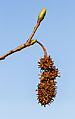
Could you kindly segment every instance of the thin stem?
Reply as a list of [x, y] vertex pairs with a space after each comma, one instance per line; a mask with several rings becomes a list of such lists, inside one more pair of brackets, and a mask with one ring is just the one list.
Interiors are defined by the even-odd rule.
[[40, 24], [40, 22], [37, 22], [33, 30], [33, 31], [28, 40], [30, 42], [34, 35], [36, 31]]
[[47, 53], [46, 49], [42, 43], [38, 41], [35, 42], [38, 43], [42, 48], [44, 52], [44, 57], [48, 56], [47, 55]]

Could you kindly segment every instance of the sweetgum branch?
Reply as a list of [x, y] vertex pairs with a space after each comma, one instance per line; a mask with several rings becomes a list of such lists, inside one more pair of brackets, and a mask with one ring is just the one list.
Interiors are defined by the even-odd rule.
[[40, 59], [40, 61], [38, 63], [39, 68], [41, 69], [40, 74], [40, 78], [39, 76], [40, 81], [37, 87], [37, 97], [38, 103], [39, 103], [45, 107], [45, 106], [51, 104], [49, 103], [53, 102], [54, 99], [56, 95], [56, 80], [55, 82], [56, 77], [59, 77], [59, 72], [58, 67], [57, 69], [54, 65], [54, 62], [50, 56], [47, 56], [47, 54], [46, 49], [43, 44], [36, 39], [32, 39], [34, 35], [42, 20], [43, 20], [46, 13], [46, 8], [43, 8], [40, 13], [38, 17], [37, 23], [36, 24], [33, 30], [33, 31], [30, 36], [28, 40], [24, 44], [20, 45], [17, 47], [11, 50], [5, 54], [1, 56], [0, 55], [0, 60], [2, 60], [6, 58], [8, 56], [23, 49], [32, 45], [36, 43], [39, 45], [40, 45], [44, 52], [44, 57]]
[[23, 49], [29, 46], [35, 44], [33, 43], [37, 43], [35, 42], [37, 41], [38, 44], [41, 45], [41, 46], [43, 49], [46, 56], [46, 52], [44, 46], [39, 42], [36, 40], [33, 40], [32, 39], [36, 31], [39, 26], [41, 21], [43, 20], [46, 13], [46, 8], [43, 8], [38, 16], [38, 19], [36, 24], [34, 28], [32, 33], [29, 38], [26, 42], [26, 43], [23, 44], [19, 46], [14, 49], [11, 50], [5, 54], [1, 56], [0, 55], [0, 60], [2, 60], [6, 58], [6, 57], [10, 55]]

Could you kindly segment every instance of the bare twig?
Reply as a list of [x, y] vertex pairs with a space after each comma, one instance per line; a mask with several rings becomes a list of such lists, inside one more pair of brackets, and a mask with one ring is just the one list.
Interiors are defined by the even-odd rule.
[[[33, 37], [36, 31], [39, 26], [41, 21], [43, 20], [46, 13], [46, 8], [43, 8], [40, 13], [38, 17], [37, 23], [36, 24], [34, 28], [32, 33], [29, 38], [26, 42], [26, 43], [23, 44], [19, 46], [14, 49], [11, 50], [5, 54], [1, 56], [0, 55], [0, 60], [6, 59], [4, 58], [18, 51], [22, 50], [22, 49], [34, 44], [35, 43], [36, 43], [37, 40], [32, 40]], [[42, 46], [43, 47], [42, 45], [40, 44], [42, 43], [37, 42], [38, 43]], [[45, 48], [43, 48], [43, 49], [44, 49]], [[46, 53], [45, 52], [45, 54], [46, 54]]]

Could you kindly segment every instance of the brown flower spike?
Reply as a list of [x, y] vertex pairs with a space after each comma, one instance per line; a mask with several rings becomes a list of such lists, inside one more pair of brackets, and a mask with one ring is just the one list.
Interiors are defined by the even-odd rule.
[[45, 55], [43, 59], [42, 57], [38, 63], [40, 64], [38, 65], [40, 69], [41, 67], [41, 72], [43, 73], [40, 73], [40, 83], [38, 85], [37, 94], [38, 98], [37, 96], [38, 102], [39, 103], [41, 103], [41, 105], [47, 106], [46, 105], [51, 103], [51, 101], [52, 103], [56, 95], [56, 83], [55, 79], [58, 75], [59, 71], [58, 73], [58, 69], [56, 69], [55, 65], [54, 67], [54, 62], [53, 62], [51, 57], [50, 59], [50, 56]]
[[35, 39], [32, 39], [35, 33], [41, 22], [44, 18], [46, 14], [46, 8], [43, 8], [38, 16], [38, 19], [36, 24], [33, 30], [33, 31], [30, 36], [26, 42], [26, 43], [23, 44], [11, 50], [5, 54], [1, 56], [0, 55], [0, 60], [3, 60], [8, 56], [23, 49], [32, 45], [36, 43], [40, 45], [42, 48], [44, 52], [44, 57], [40, 59], [40, 62], [39, 60], [38, 65], [40, 69], [40, 78], [39, 76], [40, 81], [37, 87], [37, 95], [38, 103], [42, 103], [40, 104], [45, 106], [51, 103], [51, 101], [52, 103], [56, 95], [56, 80], [55, 82], [56, 77], [60, 76], [58, 75], [59, 73], [58, 69], [54, 66], [54, 63], [51, 57], [47, 55], [46, 49], [43, 45], [42, 43]]

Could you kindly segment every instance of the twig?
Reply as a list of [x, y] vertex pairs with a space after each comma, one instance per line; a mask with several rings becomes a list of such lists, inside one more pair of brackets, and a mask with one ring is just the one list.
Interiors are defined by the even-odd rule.
[[[5, 54], [1, 56], [0, 55], [0, 60], [2, 60], [6, 58], [8, 56], [18, 51], [22, 50], [22, 49], [34, 44], [34, 42], [35, 44], [37, 40], [32, 40], [33, 37], [36, 31], [39, 26], [41, 21], [43, 20], [46, 13], [46, 8], [43, 8], [40, 13], [38, 17], [37, 23], [36, 24], [34, 28], [32, 33], [29, 38], [26, 42], [26, 43], [23, 44], [19, 46], [14, 49], [11, 50]], [[41, 45], [39, 42], [38, 43]]]

